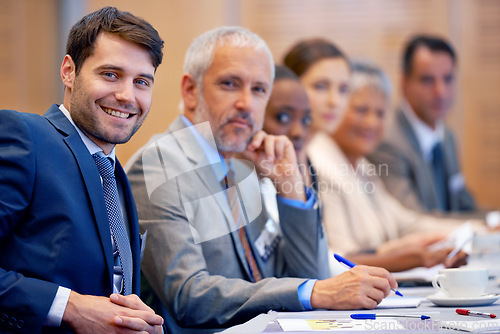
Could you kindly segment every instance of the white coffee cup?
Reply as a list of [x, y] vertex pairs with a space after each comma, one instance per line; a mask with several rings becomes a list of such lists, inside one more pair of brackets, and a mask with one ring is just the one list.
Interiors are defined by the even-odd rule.
[[440, 270], [438, 275], [434, 276], [432, 283], [435, 288], [443, 292], [446, 296], [455, 298], [462, 297], [476, 297], [481, 296], [484, 292], [488, 283], [488, 270], [481, 268], [452, 268]]

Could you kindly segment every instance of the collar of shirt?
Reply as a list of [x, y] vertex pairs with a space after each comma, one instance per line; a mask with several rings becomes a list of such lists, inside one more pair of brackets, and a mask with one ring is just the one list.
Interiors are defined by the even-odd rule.
[[75, 128], [78, 133], [80, 136], [83, 142], [89, 151], [91, 155], [97, 153], [99, 156], [111, 158], [113, 165], [113, 169], [115, 166], [115, 148], [113, 148], [111, 152], [107, 155], [105, 155], [100, 147], [96, 144], [84, 133], [80, 130], [78, 126], [76, 126], [70, 115], [69, 111], [65, 108], [63, 104], [62, 103], [59, 107], [59, 108]]
[[434, 130], [421, 120], [415, 113], [407, 101], [403, 100], [401, 104], [401, 108], [407, 117], [414, 132], [416, 136], [425, 160], [430, 162], [432, 159], [432, 151], [434, 147], [437, 143], [442, 142], [444, 138], [445, 127], [443, 121], [438, 122]]
[[[212, 167], [217, 179], [219, 182], [223, 180], [227, 173], [227, 169], [225, 160], [220, 154], [214, 146], [210, 144], [210, 142], [205, 139], [201, 133], [197, 130], [196, 125], [193, 125], [192, 122], [183, 115], [181, 115], [181, 118], [187, 127], [191, 132], [193, 136], [202, 149], [204, 153], [207, 160]], [[216, 168], [221, 164], [222, 168]]]

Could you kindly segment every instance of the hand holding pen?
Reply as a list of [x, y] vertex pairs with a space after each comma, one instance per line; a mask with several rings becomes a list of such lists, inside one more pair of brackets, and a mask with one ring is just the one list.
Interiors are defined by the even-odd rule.
[[342, 310], [355, 309], [373, 309], [386, 297], [390, 294], [392, 288], [397, 288], [397, 283], [393, 276], [384, 268], [360, 265], [340, 274], [324, 280], [319, 280], [315, 282], [311, 296], [311, 308]]
[[[335, 259], [341, 263], [342, 263], [347, 266], [347, 267], [352, 268], [356, 266], [357, 265], [347, 259], [337, 254], [334, 254]], [[403, 297], [403, 296], [398, 290], [392, 289], [391, 290], [397, 295]]]

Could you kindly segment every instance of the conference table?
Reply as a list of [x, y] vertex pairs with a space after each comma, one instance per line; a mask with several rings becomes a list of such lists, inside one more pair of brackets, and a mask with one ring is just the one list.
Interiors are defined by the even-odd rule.
[[[402, 287], [398, 290], [405, 296], [402, 298], [422, 298], [419, 306], [411, 308], [387, 308], [371, 310], [337, 311], [320, 310], [301, 312], [279, 312], [271, 311], [266, 314], [262, 314], [241, 325], [235, 326], [226, 330], [223, 334], [267, 333], [288, 333], [283, 330], [282, 325], [288, 321], [293, 326], [294, 322], [306, 320], [319, 320], [319, 323], [330, 321], [346, 322], [350, 321], [350, 315], [354, 313], [368, 313], [402, 315], [425, 315], [430, 316], [431, 320], [425, 320], [406, 318], [379, 318], [375, 320], [366, 320], [363, 328], [357, 330], [353, 328], [347, 329], [338, 328], [325, 330], [297, 330], [289, 333], [359, 333], [372, 332], [395, 333], [460, 333], [461, 331], [441, 327], [445, 321], [457, 325], [461, 325], [465, 322], [477, 322], [468, 326], [477, 325], [476, 329], [481, 327], [478, 321], [488, 321], [492, 324], [496, 319], [460, 315], [456, 313], [456, 308], [464, 308], [482, 312], [496, 314], [500, 320], [500, 298], [490, 305], [484, 306], [437, 306], [424, 297], [435, 294], [436, 290], [431, 286], [422, 287]], [[495, 279], [490, 279], [486, 292], [492, 294], [500, 293], [500, 283]], [[405, 329], [391, 327], [395, 320]], [[500, 333], [500, 328], [486, 333]]]
[[[488, 305], [472, 306], [470, 300], [458, 303], [444, 303], [449, 305], [436, 305], [426, 297], [433, 296], [438, 292], [430, 283], [431, 279], [444, 267], [419, 268], [395, 275], [399, 282], [407, 283], [412, 281], [419, 286], [406, 286], [400, 285], [399, 291], [404, 295], [403, 300], [420, 299], [420, 304], [411, 308], [395, 307], [370, 310], [335, 311], [319, 310], [300, 312], [282, 312], [270, 311], [265, 314], [261, 314], [243, 324], [233, 327], [221, 332], [225, 334], [284, 333], [361, 333], [372, 332], [395, 333], [465, 333], [448, 327], [461, 327], [468, 326], [472, 329], [478, 329], [485, 325], [491, 326], [496, 325], [495, 329], [481, 333], [500, 333], [500, 297], [500, 270], [500, 233], [474, 236], [467, 267], [488, 268], [490, 277], [485, 291], [489, 296], [479, 297], [485, 299], [490, 298], [494, 303]], [[342, 328], [345, 323], [349, 327], [353, 321], [350, 317], [354, 313], [367, 313], [399, 315], [423, 315], [430, 316], [429, 320], [414, 319], [398, 317], [385, 318], [379, 317], [375, 320], [357, 320], [358, 326], [351, 328]], [[468, 309], [498, 315], [495, 319], [457, 314], [456, 308]], [[400, 325], [396, 329], [388, 326], [396, 323]], [[305, 323], [309, 324], [302, 327], [307, 329], [298, 329]], [[287, 325], [292, 331], [285, 331]], [[318, 330], [310, 330], [311, 326]], [[392, 301], [397, 297], [391, 296]], [[323, 326], [328, 329], [320, 330]]]

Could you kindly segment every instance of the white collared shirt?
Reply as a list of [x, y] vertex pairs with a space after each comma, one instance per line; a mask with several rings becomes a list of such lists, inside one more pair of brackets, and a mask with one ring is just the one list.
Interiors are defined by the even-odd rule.
[[[59, 108], [75, 128], [91, 155], [92, 155], [99, 152], [103, 152], [103, 150], [96, 144], [84, 133], [80, 130], [78, 126], [76, 126], [70, 115], [69, 111], [65, 108], [63, 104], [62, 103], [59, 107]], [[116, 156], [115, 158], [115, 148], [113, 147], [112, 151], [107, 155], [101, 155], [112, 159], [113, 163], [113, 168], [114, 168]]]
[[433, 129], [419, 118], [415, 113], [406, 99], [401, 102], [401, 108], [407, 117], [414, 132], [416, 136], [424, 158], [426, 162], [432, 161], [432, 151], [435, 145], [440, 142], [443, 142], [444, 138], [445, 128], [444, 122], [441, 120], [437, 122], [435, 129]]

